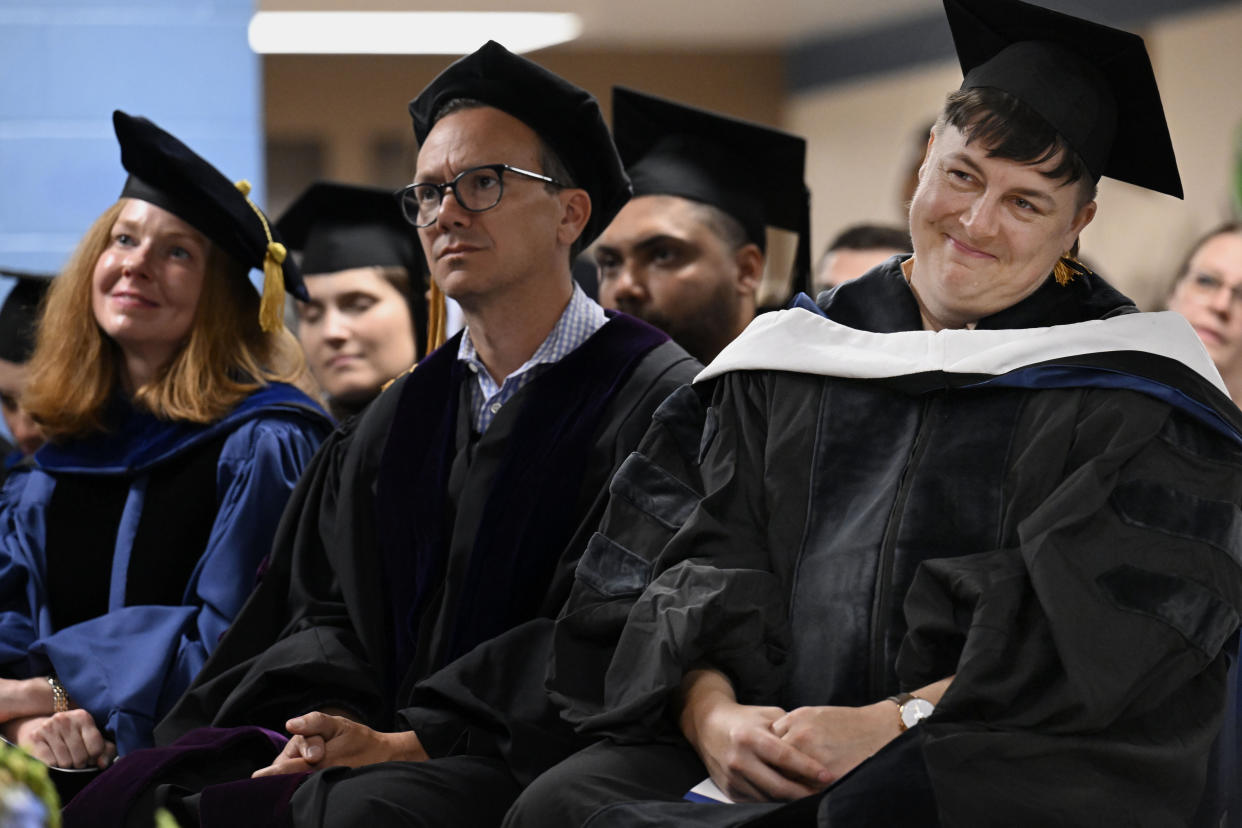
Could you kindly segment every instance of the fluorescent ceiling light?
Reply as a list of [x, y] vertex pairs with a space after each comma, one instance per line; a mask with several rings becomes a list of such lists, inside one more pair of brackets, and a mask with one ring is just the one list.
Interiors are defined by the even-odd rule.
[[472, 52], [489, 40], [496, 40], [512, 51], [522, 53], [573, 40], [581, 34], [582, 26], [579, 15], [567, 13], [524, 12], [257, 12], [249, 24], [249, 45], [258, 54], [287, 53], [308, 54], [464, 54]]

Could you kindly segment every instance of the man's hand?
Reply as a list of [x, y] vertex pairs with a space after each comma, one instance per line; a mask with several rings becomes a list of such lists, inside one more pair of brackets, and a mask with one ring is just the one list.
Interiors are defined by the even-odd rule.
[[[772, 726], [773, 732], [785, 743], [820, 762], [830, 771], [826, 781], [834, 782], [882, 748], [900, 734], [899, 709], [892, 701], [886, 700], [862, 707], [819, 706], [798, 708], [776, 720]], [[914, 690], [913, 695], [937, 705], [955, 677], [950, 676]]]
[[313, 712], [287, 721], [286, 727], [293, 736], [271, 765], [252, 773], [254, 777], [303, 772], [334, 766], [356, 767], [388, 761], [424, 761], [429, 758], [414, 732], [382, 733], [344, 717], [317, 712]]
[[862, 707], [817, 706], [797, 708], [772, 722], [772, 730], [784, 743], [813, 758], [829, 770], [830, 778], [824, 781], [834, 782], [880, 749], [900, 733], [897, 708], [892, 702], [884, 701]]
[[116, 756], [116, 746], [104, 738], [87, 710], [76, 709], [47, 716], [32, 716], [8, 721], [3, 726], [4, 736], [28, 751], [36, 758], [48, 765], [61, 768], [84, 768], [93, 766], [106, 769]]
[[699, 670], [689, 673], [683, 683], [682, 731], [701, 757], [713, 781], [731, 798], [741, 801], [788, 800], [810, 795], [829, 782], [830, 773], [827, 768], [793, 744], [782, 741], [771, 729], [772, 724], [786, 716], [782, 709], [738, 704], [727, 678], [714, 670]]

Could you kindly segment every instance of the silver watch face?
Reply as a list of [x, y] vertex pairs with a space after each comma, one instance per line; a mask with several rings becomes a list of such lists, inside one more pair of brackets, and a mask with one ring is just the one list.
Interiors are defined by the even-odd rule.
[[930, 716], [934, 709], [934, 705], [925, 699], [913, 698], [901, 706], [900, 712], [902, 724], [907, 729], [916, 725], [922, 720]]

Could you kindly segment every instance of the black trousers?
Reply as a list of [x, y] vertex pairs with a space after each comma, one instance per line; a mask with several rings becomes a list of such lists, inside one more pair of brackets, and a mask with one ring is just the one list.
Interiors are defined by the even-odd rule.
[[469, 828], [495, 828], [520, 792], [520, 788], [502, 761], [483, 757], [459, 756], [420, 762], [389, 762], [355, 768], [330, 768], [308, 777], [291, 799], [293, 822], [299, 828], [419, 828], [437, 826]]
[[790, 803], [741, 803], [730, 805], [684, 801], [684, 794], [708, 775], [705, 768], [688, 745], [617, 745], [604, 741], [581, 751], [537, 778], [516, 801], [505, 818], [504, 828], [652, 828], [671, 825], [680, 828], [806, 828], [810, 826], [847, 826], [851, 828], [936, 828], [939, 824], [934, 796], [924, 765], [916, 733], [912, 729], [825, 791]]
[[[718, 811], [727, 806], [699, 806], [684, 800], [685, 793], [707, 776], [707, 771], [695, 752], [686, 744], [618, 745], [604, 741], [582, 750], [540, 775], [518, 798], [505, 818], [504, 828], [575, 828], [579, 826], [680, 824], [695, 811], [703, 809]], [[635, 814], [629, 805], [637, 800], [656, 806], [657, 815], [648, 817]]]

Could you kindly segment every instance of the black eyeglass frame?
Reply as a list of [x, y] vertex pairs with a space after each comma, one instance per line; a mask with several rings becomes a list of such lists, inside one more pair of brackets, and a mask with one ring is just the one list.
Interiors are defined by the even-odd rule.
[[[441, 183], [423, 182], [416, 182], [401, 188], [393, 193], [398, 202], [405, 220], [410, 224], [419, 229], [431, 226], [437, 221], [447, 191], [451, 190], [459, 206], [470, 212], [481, 213], [495, 208], [503, 198], [504, 188], [504, 173], [508, 172], [543, 182], [558, 188], [564, 188], [566, 185], [548, 176], [501, 163], [474, 166], [462, 171], [450, 181]], [[464, 203], [457, 189], [457, 185], [463, 178], [481, 170], [492, 170], [496, 175], [498, 184], [496, 200], [488, 206], [480, 208], [473, 208]], [[423, 221], [418, 220], [418, 200], [414, 191], [428, 187], [434, 188], [439, 196], [434, 215], [429, 220]], [[407, 207], [407, 194], [410, 194], [415, 206], [415, 214], [412, 218]]]

